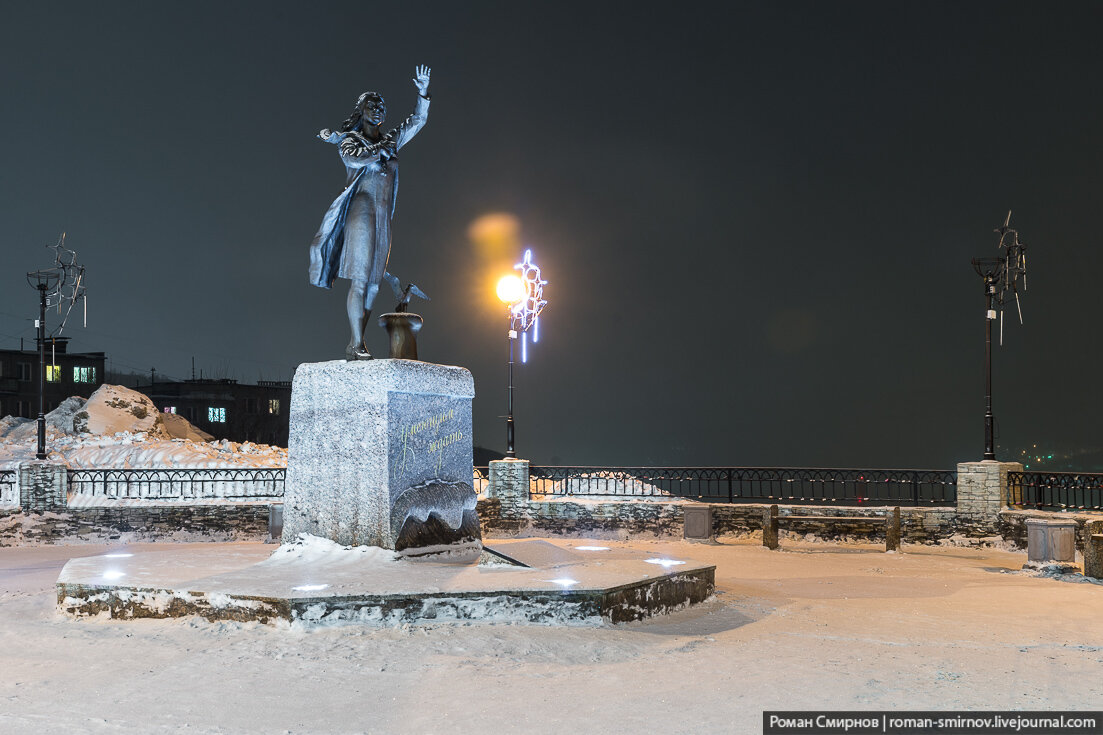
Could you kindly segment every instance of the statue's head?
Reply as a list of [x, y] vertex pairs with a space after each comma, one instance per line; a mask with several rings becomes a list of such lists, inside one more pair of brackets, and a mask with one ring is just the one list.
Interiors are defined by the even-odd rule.
[[358, 98], [357, 107], [362, 119], [364, 125], [376, 126], [381, 125], [385, 118], [386, 112], [386, 107], [385, 102], [381, 95], [375, 92], [366, 92]]

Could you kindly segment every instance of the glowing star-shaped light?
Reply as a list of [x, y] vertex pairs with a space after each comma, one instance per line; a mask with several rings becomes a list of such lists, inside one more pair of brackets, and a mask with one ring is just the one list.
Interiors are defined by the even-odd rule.
[[532, 328], [534, 344], [539, 340], [539, 316], [548, 302], [542, 298], [542, 290], [547, 281], [542, 279], [540, 268], [532, 262], [532, 250], [527, 248], [522, 262], [515, 265], [515, 269], [520, 271], [520, 278], [524, 284], [527, 297], [511, 307], [511, 331], [520, 332], [522, 339], [522, 362], [527, 362], [527, 333]]

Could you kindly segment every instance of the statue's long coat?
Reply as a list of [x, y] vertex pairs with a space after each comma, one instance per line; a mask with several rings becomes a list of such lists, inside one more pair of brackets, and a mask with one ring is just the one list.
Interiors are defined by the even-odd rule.
[[[329, 143], [338, 144], [342, 161], [346, 167], [346, 187], [325, 212], [321, 225], [310, 246], [309, 278], [312, 285], [330, 289], [336, 277], [365, 280], [370, 284], [378, 284], [384, 273], [391, 243], [390, 221], [393, 215], [398, 185], [398, 165], [396, 152], [412, 138], [426, 123], [429, 104], [428, 98], [419, 96], [415, 111], [400, 125], [389, 132], [376, 144], [356, 155], [348, 152], [339, 144], [355, 132], [330, 133], [322, 139]], [[374, 230], [364, 238], [346, 239], [346, 226], [349, 210], [354, 201], [366, 204], [374, 214]]]

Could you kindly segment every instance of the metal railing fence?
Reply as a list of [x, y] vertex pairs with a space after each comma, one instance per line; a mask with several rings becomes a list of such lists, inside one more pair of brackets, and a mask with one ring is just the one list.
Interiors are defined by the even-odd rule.
[[17, 471], [13, 470], [0, 470], [0, 504], [8, 504], [17, 505], [20, 501], [16, 490], [17, 486]]
[[69, 494], [79, 498], [104, 499], [176, 500], [183, 501], [211, 499], [240, 500], [261, 500], [282, 498], [284, 494], [286, 468], [234, 468], [178, 469], [69, 469], [68, 474]]
[[956, 503], [957, 476], [954, 470], [794, 468], [700, 467], [534, 467], [530, 467], [530, 491], [533, 496], [642, 497], [677, 497], [711, 502], [808, 504], [944, 506]]
[[1038, 509], [1067, 510], [1103, 510], [1103, 474], [1096, 474], [1069, 472], [1008, 472], [1008, 505]]

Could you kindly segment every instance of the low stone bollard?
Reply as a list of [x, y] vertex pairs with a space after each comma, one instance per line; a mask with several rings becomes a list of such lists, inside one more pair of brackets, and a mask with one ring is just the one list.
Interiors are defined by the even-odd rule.
[[712, 525], [712, 507], [708, 504], [685, 506], [683, 513], [683, 536], [685, 540], [702, 541], [709, 541], [713, 540]]
[[1028, 566], [1046, 566], [1056, 564], [1070, 564], [1075, 562], [1075, 535], [1078, 524], [1075, 520], [1028, 518], [1026, 522], [1027, 530]]

